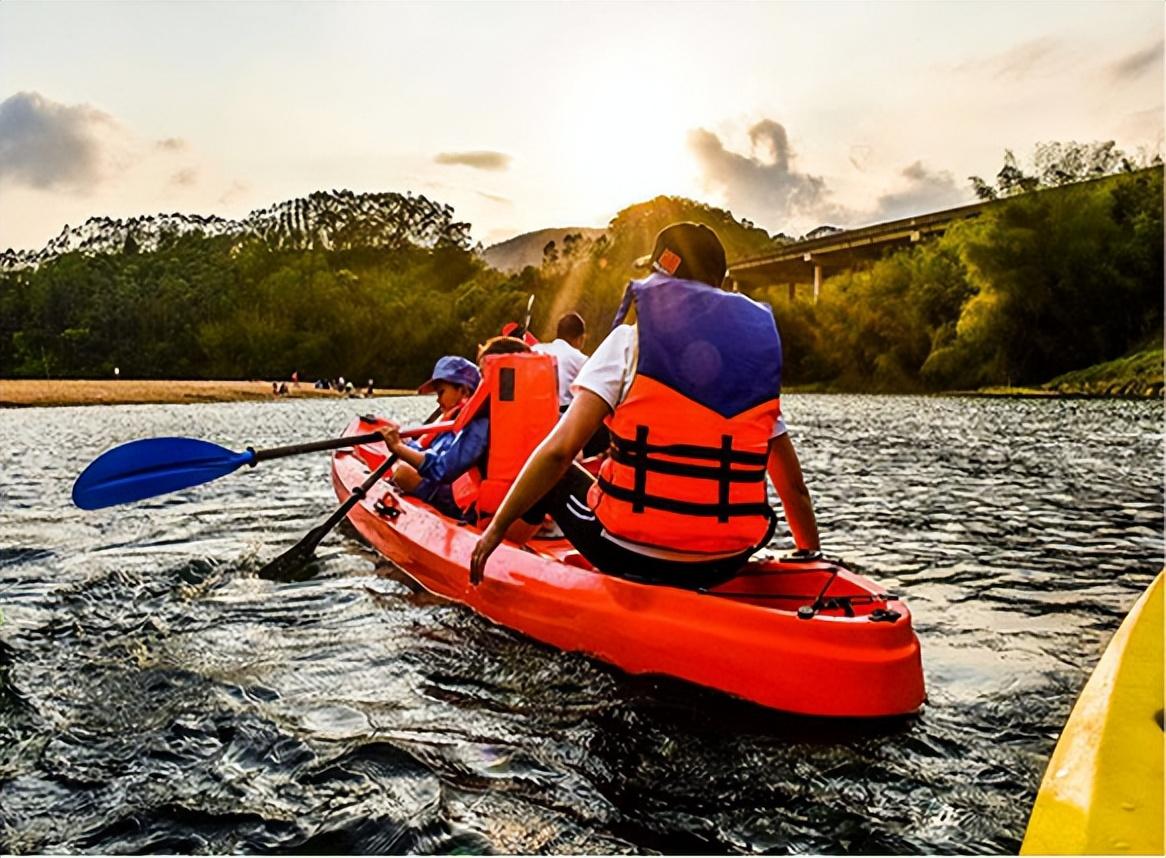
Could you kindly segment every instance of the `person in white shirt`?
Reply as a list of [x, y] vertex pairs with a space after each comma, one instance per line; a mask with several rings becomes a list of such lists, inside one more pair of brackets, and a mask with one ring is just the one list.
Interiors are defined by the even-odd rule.
[[571, 387], [575, 379], [587, 360], [587, 356], [581, 350], [587, 338], [585, 322], [577, 312], [568, 312], [558, 320], [555, 340], [549, 343], [540, 343], [533, 346], [532, 350], [537, 353], [550, 354], [556, 358], [558, 377], [558, 391], [560, 412], [565, 411], [570, 404], [573, 397]]
[[[730, 299], [718, 291], [726, 270], [724, 249], [714, 232], [703, 225], [683, 223], [670, 225], [657, 236], [649, 279], [631, 282], [626, 299], [636, 301], [639, 324], [620, 325], [627, 306], [621, 308], [616, 327], [576, 378], [570, 410], [529, 459], [472, 554], [470, 581], [480, 582], [489, 558], [513, 520], [541, 521], [548, 511], [578, 551], [604, 572], [700, 587], [732, 575], [771, 537], [776, 521], [764, 495], [765, 471], [776, 488], [799, 555], [809, 559], [821, 556], [816, 519], [797, 456], [780, 413], [780, 342], [769, 308], [743, 297]], [[610, 425], [613, 447], [598, 481], [572, 460], [605, 419]], [[648, 440], [650, 433], [693, 434], [695, 443], [670, 444]], [[660, 538], [646, 538], [634, 529], [637, 518], [661, 524]], [[681, 494], [692, 481], [703, 485], [701, 496]], [[719, 469], [699, 462], [722, 457], [731, 464]], [[656, 481], [655, 493], [644, 488], [644, 475]], [[704, 439], [702, 434], [716, 434], [720, 447]], [[673, 514], [685, 527], [679, 529], [667, 520]], [[716, 523], [727, 521], [722, 541]], [[603, 519], [602, 504], [615, 500]], [[744, 503], [725, 498], [735, 491]]]

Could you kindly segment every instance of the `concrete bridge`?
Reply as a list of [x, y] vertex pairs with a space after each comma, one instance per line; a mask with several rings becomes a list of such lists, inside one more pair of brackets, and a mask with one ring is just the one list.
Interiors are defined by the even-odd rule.
[[[879, 259], [890, 250], [905, 246], [942, 233], [952, 224], [975, 217], [992, 207], [1006, 204], [1016, 197], [1006, 197], [995, 200], [983, 201], [945, 210], [818, 236], [785, 245], [767, 254], [737, 261], [729, 266], [728, 275], [737, 287], [746, 293], [752, 288], [788, 285], [790, 299], [795, 297], [797, 285], [812, 285], [815, 302], [819, 297], [823, 277]], [[1036, 194], [1052, 193], [1082, 184], [1109, 181], [1127, 173], [1118, 173], [1035, 191]], [[1163, 171], [1162, 164], [1131, 171], [1133, 175]]]
[[768, 254], [744, 259], [730, 264], [728, 273], [737, 287], [746, 292], [753, 288], [778, 285], [788, 285], [790, 300], [795, 297], [797, 285], [812, 285], [814, 300], [819, 298], [823, 276], [877, 260], [890, 250], [920, 241], [929, 236], [941, 234], [953, 223], [978, 216], [985, 208], [999, 203], [988, 201], [829, 234], [787, 244]]

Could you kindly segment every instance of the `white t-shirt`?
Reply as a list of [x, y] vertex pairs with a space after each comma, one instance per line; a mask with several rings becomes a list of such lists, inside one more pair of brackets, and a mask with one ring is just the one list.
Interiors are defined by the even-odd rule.
[[571, 387], [580, 371], [588, 359], [585, 354], [561, 338], [557, 338], [553, 342], [535, 344], [531, 350], [537, 353], [550, 354], [556, 358], [558, 378], [558, 394], [560, 407], [569, 405], [573, 397]]
[[[581, 389], [588, 390], [601, 398], [614, 410], [626, 397], [635, 373], [638, 356], [638, 339], [635, 325], [624, 324], [615, 328], [594, 352], [579, 372], [571, 386], [572, 394]], [[777, 437], [788, 432], [780, 413], [769, 437]]]

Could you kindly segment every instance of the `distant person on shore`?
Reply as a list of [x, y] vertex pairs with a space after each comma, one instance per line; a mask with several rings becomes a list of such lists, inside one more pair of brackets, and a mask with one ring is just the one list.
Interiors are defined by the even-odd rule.
[[374, 384], [374, 380], [371, 378], [368, 380], [365, 392], [365, 396], [370, 398], [375, 395]]
[[299, 379], [298, 370], [292, 372], [291, 379], [294, 388], [299, 388]]
[[287, 396], [289, 392], [288, 387], [286, 382], [280, 382], [278, 389], [278, 396]]
[[277, 382], [273, 381], [272, 384], [272, 396], [279, 396], [278, 386]]
[[115, 381], [120, 379], [120, 370], [118, 366], [113, 369], [113, 374]]

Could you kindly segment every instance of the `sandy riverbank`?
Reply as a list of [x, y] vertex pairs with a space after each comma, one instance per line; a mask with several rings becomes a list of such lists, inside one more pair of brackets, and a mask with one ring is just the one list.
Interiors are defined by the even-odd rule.
[[[251, 401], [304, 398], [342, 398], [336, 391], [317, 390], [304, 383], [297, 388], [289, 385], [288, 396], [273, 396], [271, 382], [253, 381], [79, 380], [0, 380], [0, 407], [29, 407], [128, 404], [175, 404], [205, 402]], [[376, 389], [374, 395], [381, 396], [413, 394], [412, 390]]]

